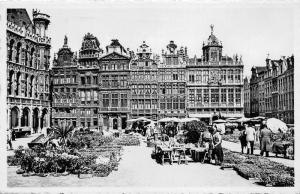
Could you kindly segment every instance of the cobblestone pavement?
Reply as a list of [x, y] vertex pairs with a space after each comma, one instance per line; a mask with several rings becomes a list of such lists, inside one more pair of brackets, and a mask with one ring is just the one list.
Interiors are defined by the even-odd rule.
[[71, 175], [64, 177], [39, 177], [35, 176], [31, 177], [23, 177], [15, 173], [17, 169], [16, 167], [8, 167], [8, 187], [40, 187], [63, 186], [82, 186], [119, 187], [157, 187], [161, 188], [166, 187], [220, 187], [261, 187], [252, 181], [244, 179], [232, 170], [221, 170], [220, 167], [208, 164], [193, 163], [177, 165], [179, 164], [168, 165], [170, 164], [161, 165], [155, 162], [151, 157], [152, 148], [146, 147], [145, 142], [140, 146], [134, 146], [124, 147], [118, 171], [114, 171], [107, 177], [96, 177], [85, 179], [79, 179], [76, 175]]
[[[270, 152], [269, 155], [268, 159], [272, 160], [273, 161], [278, 162], [290, 167], [294, 167], [294, 160], [286, 159], [279, 155], [281, 157], [276, 158], [275, 154]], [[241, 152], [241, 145], [238, 143], [231, 142], [227, 141], [222, 141], [222, 147], [235, 152]], [[260, 155], [260, 150], [254, 150], [254, 154], [256, 155]]]

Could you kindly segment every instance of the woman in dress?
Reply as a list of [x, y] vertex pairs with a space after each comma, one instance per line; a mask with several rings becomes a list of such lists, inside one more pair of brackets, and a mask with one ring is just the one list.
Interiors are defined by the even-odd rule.
[[214, 144], [213, 154], [215, 158], [215, 164], [220, 166], [223, 161], [223, 151], [221, 143], [222, 143], [222, 138], [220, 134], [221, 130], [220, 129], [216, 129], [218, 130], [215, 130], [215, 132], [213, 136], [213, 146]]
[[271, 152], [271, 136], [272, 132], [268, 129], [265, 123], [265, 122], [261, 125], [260, 136], [260, 148], [261, 150], [260, 155], [263, 156], [265, 151], [266, 153], [266, 157], [270, 156], [269, 155], [270, 150]]

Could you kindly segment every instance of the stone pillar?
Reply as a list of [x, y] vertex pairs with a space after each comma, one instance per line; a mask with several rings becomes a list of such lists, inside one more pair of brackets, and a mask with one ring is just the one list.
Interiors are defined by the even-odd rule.
[[108, 130], [112, 130], [113, 128], [113, 119], [110, 115], [108, 121], [109, 123]]
[[18, 127], [21, 127], [21, 119], [23, 114], [23, 110], [21, 106], [20, 108], [19, 111], [20, 109], [20, 114], [17, 116], [19, 116], [18, 121]]
[[122, 126], [121, 115], [118, 115], [118, 119], [117, 117], [118, 121], [118, 125], [117, 129], [120, 130], [122, 129]]
[[38, 127], [37, 131], [40, 132], [41, 132], [41, 127], [42, 121], [41, 120], [42, 116], [42, 112], [43, 111], [39, 110], [38, 119]]
[[10, 107], [6, 110], [8, 110], [7, 115], [7, 125], [8, 123], [7, 127], [10, 128], [11, 128], [11, 108]]

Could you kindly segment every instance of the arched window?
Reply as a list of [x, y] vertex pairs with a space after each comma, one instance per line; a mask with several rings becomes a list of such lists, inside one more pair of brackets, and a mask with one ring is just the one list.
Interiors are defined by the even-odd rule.
[[10, 42], [9, 46], [8, 55], [8, 60], [11, 61], [12, 61], [12, 57], [13, 51], [14, 40], [12, 39]]
[[21, 46], [23, 45], [19, 42], [17, 45], [16, 52], [16, 56], [15, 61], [16, 63], [20, 63], [21, 48]]
[[33, 67], [33, 64], [34, 52], [35, 51], [34, 48], [32, 48], [30, 54], [30, 67]]

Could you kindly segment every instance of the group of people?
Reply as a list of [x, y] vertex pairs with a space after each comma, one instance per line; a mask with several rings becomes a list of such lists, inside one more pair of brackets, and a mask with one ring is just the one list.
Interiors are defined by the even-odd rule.
[[199, 147], [204, 147], [207, 153], [207, 158], [209, 161], [209, 163], [212, 163], [213, 158], [214, 159], [216, 165], [220, 165], [223, 161], [223, 157], [224, 157], [223, 153], [222, 144], [222, 135], [221, 137], [222, 130], [223, 129], [219, 128], [214, 124], [212, 128], [211, 129], [207, 128], [201, 135], [200, 139], [199, 140]]
[[253, 154], [254, 148], [254, 142], [259, 140], [260, 144], [260, 155], [263, 156], [265, 152], [266, 153], [266, 157], [268, 157], [271, 150], [271, 136], [272, 132], [267, 128], [265, 120], [264, 122], [263, 120], [260, 126], [260, 130], [255, 130], [254, 125], [251, 123], [245, 123], [239, 138], [241, 143], [241, 153], [244, 153], [244, 149], [248, 150], [247, 151], [247, 154]]

